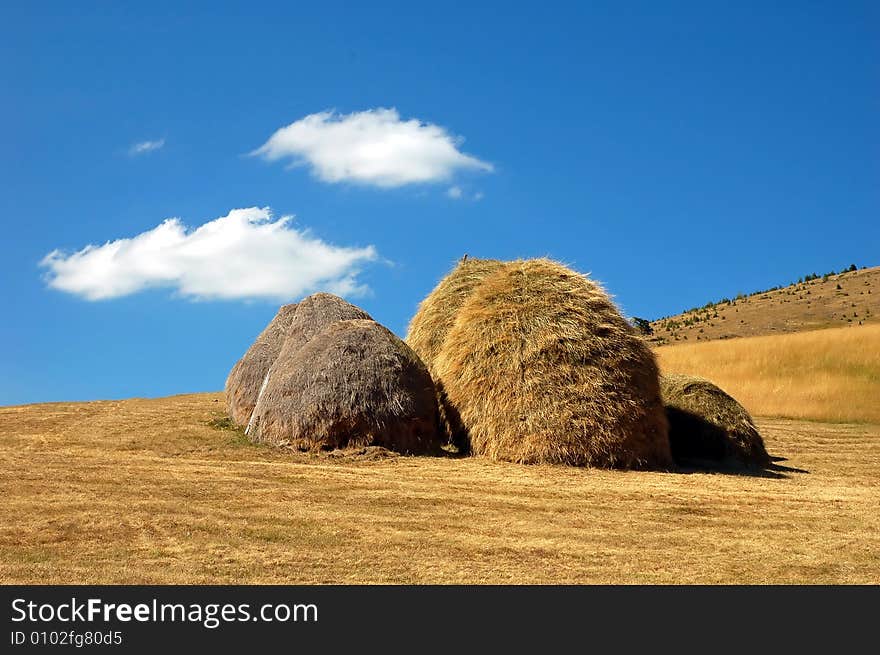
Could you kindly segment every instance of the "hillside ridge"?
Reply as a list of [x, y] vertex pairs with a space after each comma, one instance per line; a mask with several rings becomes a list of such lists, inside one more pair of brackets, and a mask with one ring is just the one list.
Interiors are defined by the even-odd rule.
[[870, 323], [880, 322], [880, 266], [858, 268], [851, 266], [838, 273], [830, 272], [823, 275], [810, 274], [789, 285], [723, 299], [674, 315], [660, 318], [647, 323], [650, 341], [657, 345], [694, 341], [706, 341], [742, 337], [790, 333], [834, 327], [856, 327]]

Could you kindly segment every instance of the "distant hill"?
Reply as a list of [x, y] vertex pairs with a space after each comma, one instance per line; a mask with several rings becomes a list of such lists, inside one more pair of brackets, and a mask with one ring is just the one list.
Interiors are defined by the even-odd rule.
[[658, 345], [680, 342], [703, 341], [749, 336], [780, 334], [843, 326], [857, 327], [864, 324], [880, 322], [880, 266], [822, 275], [811, 274], [791, 285], [720, 300], [679, 314], [654, 320], [650, 324], [653, 333], [649, 338]]

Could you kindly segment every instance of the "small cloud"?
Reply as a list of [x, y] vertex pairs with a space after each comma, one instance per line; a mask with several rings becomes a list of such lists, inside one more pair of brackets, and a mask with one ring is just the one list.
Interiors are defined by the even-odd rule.
[[462, 198], [463, 193], [462, 189], [458, 186], [452, 186], [447, 190], [446, 195], [451, 198], [458, 199]]
[[312, 114], [276, 131], [265, 144], [251, 153], [270, 161], [288, 159], [295, 165], [308, 165], [317, 178], [328, 183], [352, 182], [386, 188], [399, 187], [409, 184], [445, 182], [460, 170], [492, 171], [494, 166], [458, 149], [463, 139], [448, 134], [444, 128], [415, 119], [402, 120], [396, 109], [379, 108], [343, 115], [328, 111]]
[[361, 295], [369, 291], [357, 278], [361, 264], [378, 259], [373, 246], [361, 248], [335, 246], [290, 225], [294, 217], [286, 215], [274, 221], [269, 208], [234, 209], [226, 215], [189, 230], [178, 218], [167, 219], [156, 227], [133, 237], [114, 240], [101, 245], [90, 245], [69, 255], [54, 249], [39, 264], [46, 269], [47, 286], [93, 301], [118, 298], [152, 288], [171, 288], [188, 298], [233, 300], [244, 299], [266, 299], [288, 301], [316, 291], [326, 291], [340, 295]]
[[130, 148], [128, 152], [130, 156], [137, 156], [145, 154], [161, 149], [165, 144], [165, 138], [155, 140], [149, 140], [133, 144]]
[[485, 195], [481, 190], [480, 192], [476, 192], [473, 197], [474, 201], [478, 201], [482, 200], [485, 196]]

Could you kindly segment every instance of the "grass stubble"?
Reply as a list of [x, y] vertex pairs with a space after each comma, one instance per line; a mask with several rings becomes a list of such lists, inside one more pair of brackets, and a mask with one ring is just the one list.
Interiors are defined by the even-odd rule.
[[880, 425], [868, 423], [824, 423], [758, 418], [770, 454], [786, 456], [781, 473], [767, 477], [713, 473], [622, 472], [547, 465], [527, 466], [472, 457], [404, 457], [369, 449], [347, 453], [303, 454], [252, 444], [222, 416], [222, 393], [151, 399], [0, 407], [0, 583], [880, 583], [880, 494]]

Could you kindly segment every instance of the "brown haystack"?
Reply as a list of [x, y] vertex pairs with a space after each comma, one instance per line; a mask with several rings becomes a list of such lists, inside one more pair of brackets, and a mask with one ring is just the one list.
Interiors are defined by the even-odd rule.
[[282, 306], [277, 315], [263, 331], [241, 359], [234, 366], [227, 379], [225, 387], [228, 412], [234, 423], [242, 427], [248, 426], [259, 396], [272, 365], [286, 351], [285, 360], [315, 335], [335, 321], [350, 319], [371, 319], [367, 313], [333, 294], [316, 293], [298, 303]]
[[267, 373], [279, 354], [297, 310], [297, 303], [282, 306], [276, 315], [242, 357], [234, 366], [228, 376], [225, 384], [227, 411], [234, 423], [242, 427], [247, 425], [257, 401], [260, 389]]
[[283, 356], [288, 359], [314, 337], [321, 333], [331, 324], [342, 320], [363, 319], [372, 320], [371, 316], [361, 309], [337, 296], [327, 293], [316, 293], [302, 300], [298, 305], [296, 314], [291, 322], [286, 338], [279, 356]]
[[435, 360], [460, 308], [485, 277], [502, 266], [503, 262], [490, 259], [477, 259], [464, 256], [455, 267], [420, 304], [416, 313], [409, 325], [405, 341], [422, 359], [432, 373]]
[[487, 275], [461, 306], [435, 360], [435, 372], [468, 435], [473, 452], [496, 459], [526, 463], [560, 463], [588, 466], [621, 467], [667, 467], [672, 464], [664, 409], [661, 402], [657, 366], [652, 352], [618, 311], [606, 293], [596, 283], [551, 260], [541, 259], [506, 263]]
[[662, 395], [670, 426], [669, 439], [674, 459], [680, 463], [716, 462], [721, 463], [742, 463], [753, 466], [766, 467], [771, 461], [761, 437], [749, 413], [732, 397], [710, 381], [692, 376], [674, 374], [661, 376]]
[[334, 322], [296, 351], [285, 347], [272, 369], [249, 426], [249, 436], [256, 441], [288, 446], [302, 450], [323, 450], [347, 447], [381, 446], [398, 452], [414, 454], [438, 452], [441, 444], [436, 401], [431, 378], [424, 364], [410, 348], [388, 330], [371, 320], [359, 319]]

